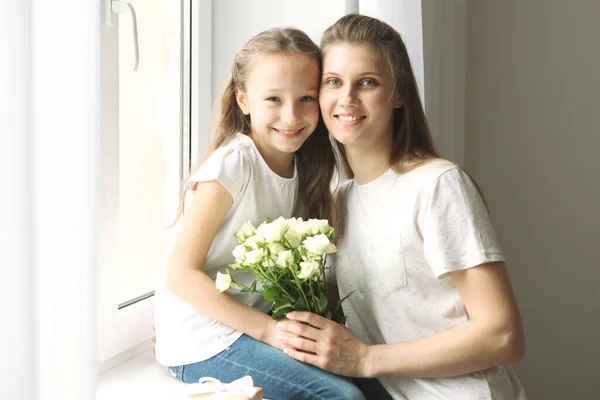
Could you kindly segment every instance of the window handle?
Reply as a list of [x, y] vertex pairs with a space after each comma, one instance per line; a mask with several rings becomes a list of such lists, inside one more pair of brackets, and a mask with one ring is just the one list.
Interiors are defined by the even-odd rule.
[[106, 6], [105, 23], [112, 26], [111, 13], [124, 14], [129, 12], [131, 14], [133, 30], [134, 57], [135, 59], [134, 64], [133, 71], [137, 71], [139, 67], [139, 40], [137, 20], [137, 16], [135, 10], [133, 6], [130, 2], [118, 0], [106, 0]]

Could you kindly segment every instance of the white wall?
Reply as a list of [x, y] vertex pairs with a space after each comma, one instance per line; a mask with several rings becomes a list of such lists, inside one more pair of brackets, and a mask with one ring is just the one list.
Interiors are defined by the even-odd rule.
[[530, 399], [598, 399], [600, 387], [598, 360], [600, 355], [600, 260], [597, 253], [600, 243], [600, 85], [600, 55], [598, 17], [600, 13], [600, 1], [532, 0], [501, 0], [468, 2], [467, 53], [466, 166], [483, 188], [508, 261], [510, 273], [524, 318], [528, 349], [526, 359], [516, 366]]

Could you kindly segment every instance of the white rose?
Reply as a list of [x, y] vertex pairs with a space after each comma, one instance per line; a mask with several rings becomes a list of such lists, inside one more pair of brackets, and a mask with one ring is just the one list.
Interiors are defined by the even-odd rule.
[[287, 251], [280, 252], [277, 259], [276, 264], [283, 268], [288, 267], [286, 266], [294, 262], [294, 258], [293, 254], [291, 250], [285, 250]]
[[246, 253], [245, 258], [245, 263], [248, 264], [255, 264], [259, 263], [263, 260], [264, 256], [264, 249], [259, 249], [253, 250], [251, 251]]
[[230, 288], [232, 281], [232, 279], [229, 273], [224, 274], [220, 272], [217, 272], [217, 276], [215, 282], [216, 287], [217, 291], [222, 292], [226, 291]]
[[313, 235], [322, 234], [323, 234], [327, 235], [331, 229], [331, 227], [330, 227], [327, 219], [309, 219], [307, 222], [308, 228], [308, 232]]
[[266, 241], [270, 243], [275, 242], [281, 241], [284, 233], [287, 228], [287, 221], [283, 217], [279, 217], [279, 218], [271, 222], [272, 223], [262, 224], [257, 231], [259, 233], [264, 237]]
[[243, 234], [247, 237], [251, 237], [252, 236], [256, 233], [256, 229], [255, 228], [250, 221], [247, 221], [247, 222], [243, 224], [240, 230], [241, 230]]
[[291, 218], [288, 224], [289, 227], [295, 230], [298, 234], [305, 235], [307, 234], [309, 227], [309, 226], [308, 222], [300, 218], [295, 219]]
[[297, 232], [290, 229], [285, 234], [285, 238], [289, 244], [291, 248], [296, 248], [301, 244], [303, 236], [297, 233]]
[[264, 268], [270, 268], [275, 266], [275, 264], [272, 259], [265, 259], [262, 264]]
[[264, 246], [265, 242], [265, 240], [263, 236], [257, 233], [253, 236], [247, 239], [246, 238], [245, 244], [253, 248], [254, 249], [258, 249]]
[[256, 233], [256, 230], [250, 221], [247, 221], [247, 222], [243, 224], [240, 230], [234, 235], [235, 237], [239, 243], [243, 243], [246, 239], [252, 236]]
[[284, 236], [287, 241], [292, 248], [297, 248], [301, 244], [304, 237], [306, 235], [308, 226], [305, 221], [299, 218], [297, 219], [291, 218], [288, 222], [288, 228]]
[[320, 266], [318, 262], [302, 262], [300, 263], [301, 271], [299, 275], [297, 276], [301, 279], [308, 279], [319, 276], [320, 272]]
[[305, 248], [310, 252], [317, 254], [327, 254], [332, 253], [337, 251], [336, 247], [330, 242], [326, 235], [320, 234], [315, 236], [306, 238], [303, 243]]
[[273, 255], [277, 255], [282, 252], [286, 250], [286, 248], [279, 243], [271, 243], [267, 245], [271, 254]]
[[234, 256], [237, 263], [241, 263], [245, 260], [246, 249], [245, 245], [237, 245], [232, 252], [233, 256]]

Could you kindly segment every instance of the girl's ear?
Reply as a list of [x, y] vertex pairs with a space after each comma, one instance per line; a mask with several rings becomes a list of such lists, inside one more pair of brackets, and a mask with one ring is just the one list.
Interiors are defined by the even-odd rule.
[[245, 93], [237, 88], [235, 88], [235, 95], [237, 103], [244, 115], [249, 115], [250, 113], [249, 108], [247, 102], [247, 98]]

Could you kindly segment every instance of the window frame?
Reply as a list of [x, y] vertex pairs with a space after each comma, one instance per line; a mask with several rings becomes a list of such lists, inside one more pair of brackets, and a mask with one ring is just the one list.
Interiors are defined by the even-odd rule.
[[[154, 295], [118, 310], [118, 238], [119, 220], [118, 211], [119, 153], [119, 46], [118, 15], [106, 11], [101, 26], [101, 168], [99, 212], [100, 222], [98, 237], [98, 258], [97, 349], [100, 372], [103, 372], [151, 347], [151, 340], [154, 317]], [[181, 0], [181, 28], [180, 33], [182, 52], [180, 68], [182, 72], [181, 85], [189, 90], [181, 97], [181, 139], [179, 159], [180, 169], [180, 179], [188, 175], [190, 165], [197, 161], [198, 136], [199, 126], [210, 122], [211, 93], [203, 93], [199, 86], [198, 75], [210, 87], [210, 74], [201, 76], [210, 72], [210, 40], [206, 41], [206, 33], [210, 38], [212, 0]], [[199, 59], [205, 59], [208, 53], [208, 68], [199, 68]], [[105, 7], [110, 7], [110, 0], [106, 0]], [[188, 120], [184, 119], [188, 107]], [[110, 15], [111, 21], [106, 23]]]

